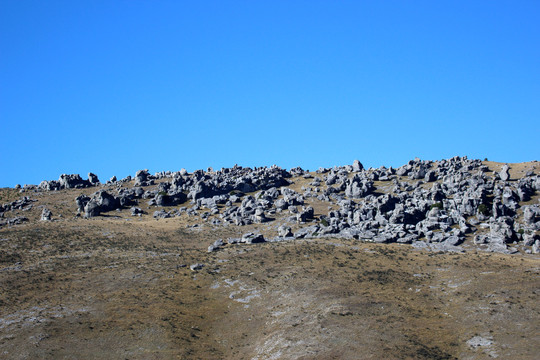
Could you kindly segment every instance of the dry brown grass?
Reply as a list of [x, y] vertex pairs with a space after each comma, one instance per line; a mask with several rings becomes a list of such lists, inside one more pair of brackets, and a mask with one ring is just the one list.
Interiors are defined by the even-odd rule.
[[[471, 357], [490, 350], [503, 358], [533, 359], [538, 339], [539, 314], [536, 305], [539, 286], [539, 261], [533, 256], [508, 256], [480, 253], [440, 254], [415, 251], [407, 246], [370, 244], [343, 240], [304, 240], [248, 246], [229, 246], [216, 253], [206, 253], [206, 246], [218, 236], [235, 235], [231, 230], [190, 230], [174, 225], [174, 221], [154, 221], [128, 222], [111, 219], [27, 225], [1, 230], [2, 246], [0, 279], [3, 291], [0, 296], [0, 352], [10, 359], [36, 358], [147, 359], [200, 358], [204, 359], [295, 358], [325, 359], [330, 358], [383, 358], [438, 359]], [[465, 342], [477, 334], [494, 339], [495, 344], [488, 349], [471, 349]], [[188, 266], [196, 261], [206, 265], [200, 272], [191, 272]]]
[[507, 164], [509, 167], [510, 179], [517, 179], [523, 177], [528, 171], [532, 171], [536, 174], [540, 174], [540, 162], [536, 161], [531, 162], [515, 163], [504, 163], [489, 161], [483, 161], [483, 164], [487, 166], [491, 171], [495, 172], [499, 172], [503, 165]]

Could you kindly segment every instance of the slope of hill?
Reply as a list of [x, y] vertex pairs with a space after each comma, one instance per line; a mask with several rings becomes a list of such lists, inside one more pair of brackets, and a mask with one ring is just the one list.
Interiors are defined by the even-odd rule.
[[0, 248], [0, 354], [7, 359], [109, 358], [114, 359], [259, 359], [300, 358], [309, 359], [406, 358], [415, 359], [492, 358], [535, 359], [540, 341], [538, 301], [540, 263], [538, 256], [540, 220], [539, 201], [540, 180], [538, 163], [504, 164], [457, 158], [439, 161], [414, 160], [399, 168], [363, 169], [362, 163], [311, 172], [302, 169], [246, 168], [150, 174], [140, 170], [135, 177], [101, 183], [92, 173], [86, 181], [75, 175], [62, 175], [60, 179], [18, 189], [1, 189]]

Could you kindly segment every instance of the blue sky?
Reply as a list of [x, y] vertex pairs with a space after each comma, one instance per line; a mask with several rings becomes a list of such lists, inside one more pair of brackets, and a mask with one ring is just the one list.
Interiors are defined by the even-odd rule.
[[203, 1], [17, 1], [0, 1], [0, 187], [57, 179], [61, 173], [95, 173], [104, 181], [113, 175], [123, 177], [145, 167], [151, 171], [217, 168], [234, 166], [260, 166], [276, 164], [286, 168], [298, 166], [312, 170], [321, 166], [346, 165], [358, 159], [366, 166], [398, 166], [415, 157], [435, 160], [459, 155], [505, 162], [540, 160], [540, 1]]

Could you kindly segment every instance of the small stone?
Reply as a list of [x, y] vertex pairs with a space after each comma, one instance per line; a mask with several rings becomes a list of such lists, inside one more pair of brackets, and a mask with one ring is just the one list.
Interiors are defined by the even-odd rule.
[[190, 265], [190, 270], [192, 271], [196, 271], [201, 270], [204, 266], [203, 264], [198, 263]]

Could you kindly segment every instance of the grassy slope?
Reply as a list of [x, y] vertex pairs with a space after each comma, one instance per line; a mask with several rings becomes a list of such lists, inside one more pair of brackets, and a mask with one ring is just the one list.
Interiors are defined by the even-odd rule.
[[[93, 220], [73, 219], [74, 199], [80, 189], [38, 195], [33, 210], [17, 213], [30, 217], [31, 223], [0, 230], [0, 357], [10, 359], [106, 358], [115, 359], [234, 359], [303, 358], [307, 359], [350, 358], [408, 358], [413, 359], [490, 358], [534, 359], [540, 341], [538, 299], [540, 262], [535, 255], [503, 255], [474, 252], [463, 254], [441, 254], [412, 250], [409, 246], [372, 244], [355, 241], [326, 239], [227, 247], [219, 252], [208, 254], [205, 247], [218, 237], [237, 236], [251, 228], [211, 228], [204, 225], [200, 231], [185, 228], [194, 220], [186, 217], [156, 221], [147, 217], [132, 219], [126, 210]], [[51, 223], [39, 223], [40, 205], [47, 205], [59, 220]], [[494, 344], [473, 348], [466, 343], [475, 336], [491, 339]], [[189, 265], [196, 262], [205, 263], [203, 270], [191, 273]], [[271, 234], [276, 224], [264, 225]]]

